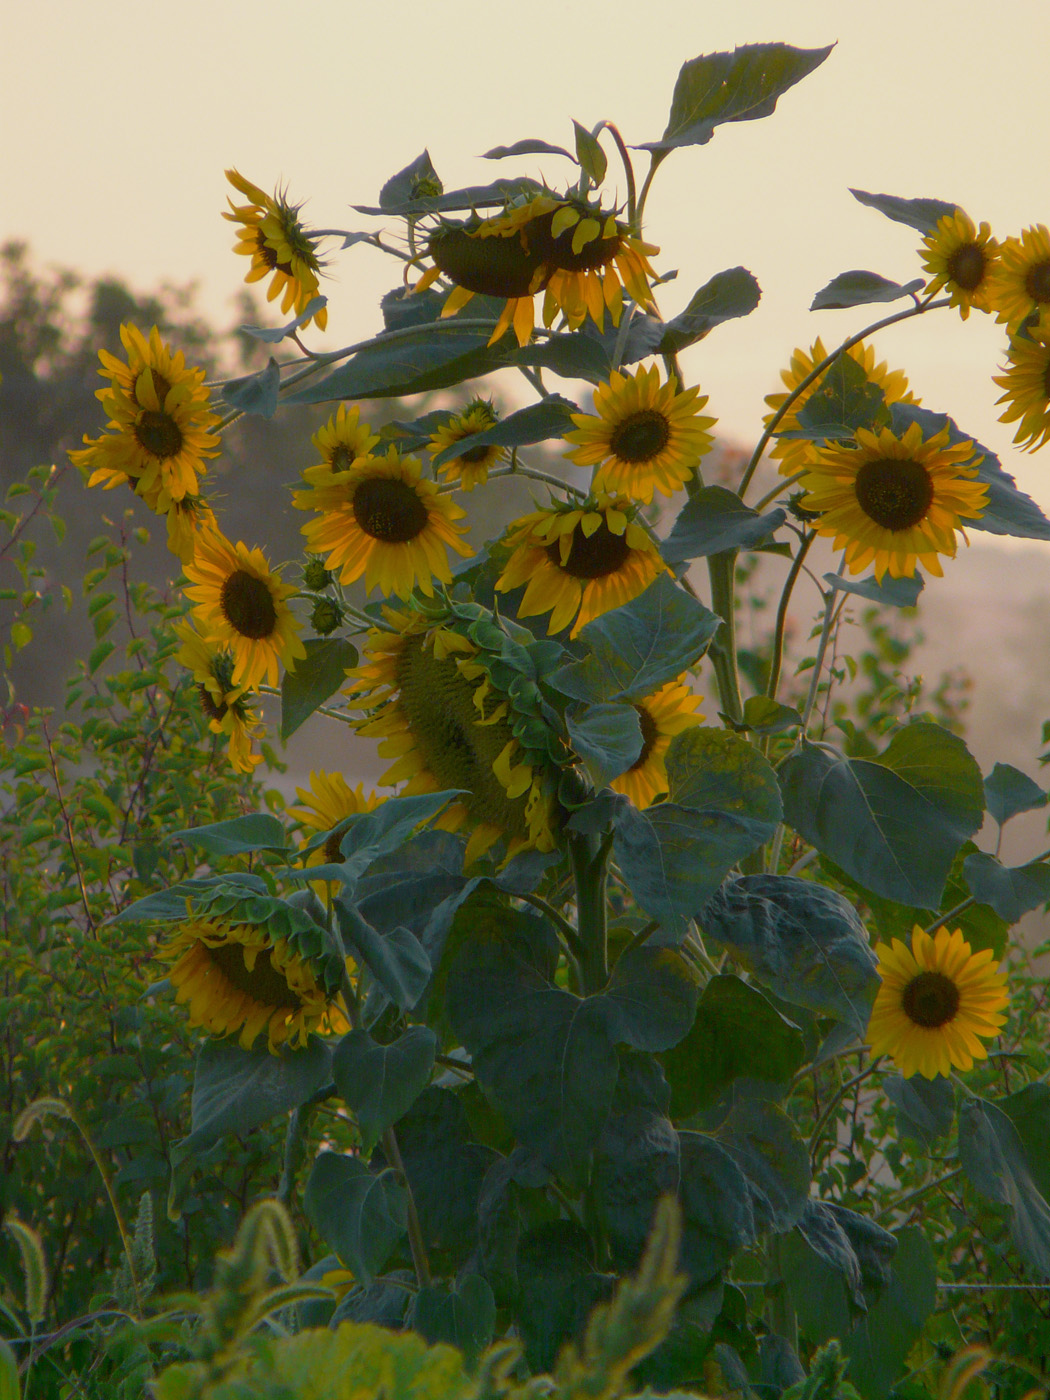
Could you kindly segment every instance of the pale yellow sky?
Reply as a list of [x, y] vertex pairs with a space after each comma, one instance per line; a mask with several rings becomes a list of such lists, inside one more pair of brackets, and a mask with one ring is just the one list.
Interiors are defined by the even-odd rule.
[[[824, 65], [783, 97], [773, 118], [720, 127], [709, 145], [673, 153], [655, 186], [646, 233], [664, 249], [657, 266], [681, 270], [660, 301], [669, 316], [713, 273], [742, 262], [765, 291], [757, 313], [721, 328], [685, 355], [685, 371], [701, 383], [727, 434], [753, 441], [763, 404], [792, 348], [820, 334], [831, 343], [877, 317], [878, 309], [809, 313], [813, 293], [846, 268], [869, 268], [901, 282], [920, 274], [915, 233], [854, 202], [847, 187], [956, 201], [1002, 236], [1050, 219], [1048, 171], [1050, 0], [884, 0], [877, 6], [846, 0], [605, 0], [530, 0], [526, 3], [318, 0], [308, 6], [275, 1], [37, 0], [30, 8], [7, 1], [0, 54], [0, 239], [27, 238], [40, 258], [95, 274], [114, 271], [144, 291], [162, 281], [200, 281], [202, 307], [225, 321], [245, 263], [231, 253], [231, 226], [221, 221], [229, 164], [265, 187], [284, 181], [316, 226], [374, 227], [347, 206], [374, 202], [383, 181], [428, 146], [447, 188], [518, 171], [563, 179], [567, 164], [552, 156], [498, 164], [477, 160], [480, 151], [530, 135], [571, 145], [571, 120], [615, 119], [630, 143], [660, 136], [679, 65], [698, 54], [763, 40], [838, 46]], [[1050, 448], [1033, 457], [1015, 452], [994, 404], [1003, 337], [988, 317], [942, 313], [881, 335], [880, 354], [905, 370], [928, 408], [952, 413], [963, 428], [999, 452], [1007, 469], [1050, 513]], [[346, 344], [380, 328], [377, 297], [397, 280], [395, 265], [369, 249], [353, 248], [334, 259], [329, 326], [332, 344]]]

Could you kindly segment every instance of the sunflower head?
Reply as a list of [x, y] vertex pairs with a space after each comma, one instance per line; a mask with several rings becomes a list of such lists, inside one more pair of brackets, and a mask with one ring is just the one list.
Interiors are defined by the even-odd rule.
[[207, 643], [190, 623], [179, 623], [174, 630], [181, 643], [175, 659], [189, 670], [197, 689], [198, 698], [212, 732], [227, 736], [229, 760], [236, 771], [249, 774], [261, 761], [261, 756], [252, 751], [252, 740], [265, 733], [265, 727], [257, 718], [252, 705], [252, 694], [243, 687], [233, 685], [232, 678], [234, 663], [229, 651]]
[[925, 237], [920, 252], [925, 255], [923, 267], [933, 276], [925, 291], [931, 297], [942, 289], [948, 290], [951, 305], [958, 307], [963, 320], [968, 317], [971, 306], [988, 313], [992, 310], [991, 291], [999, 259], [999, 244], [991, 235], [990, 225], [982, 221], [979, 230], [964, 211], [957, 209], [953, 213], [943, 216], [934, 230]]
[[925, 441], [918, 423], [910, 423], [902, 437], [887, 428], [875, 434], [859, 429], [852, 444], [825, 447], [801, 482], [806, 491], [801, 507], [820, 514], [815, 526], [818, 533], [835, 536], [835, 549], [845, 547], [845, 560], [851, 572], [857, 573], [873, 561], [878, 580], [888, 571], [892, 577], [913, 576], [918, 561], [935, 576], [943, 575], [938, 556], [954, 557], [957, 548], [956, 533], [964, 519], [979, 519], [987, 505], [988, 487], [975, 479], [974, 444], [968, 440], [951, 446], [947, 428]]
[[[251, 265], [245, 279], [249, 283], [273, 277], [266, 294], [269, 301], [282, 295], [281, 310], [286, 314], [293, 309], [300, 314], [319, 293], [318, 275], [322, 266], [315, 243], [298, 217], [301, 206], [290, 204], [282, 191], [271, 196], [232, 169], [226, 171], [227, 180], [250, 202], [241, 206], [230, 201], [230, 212], [224, 212], [223, 217], [240, 225], [234, 251], [251, 258]], [[308, 325], [312, 319], [322, 331], [327, 326], [327, 308], [322, 307], [302, 324]]]
[[[480, 398], [474, 400], [459, 414], [452, 417], [435, 431], [426, 447], [432, 458], [463, 440], [494, 426], [499, 418], [491, 402]], [[446, 481], [455, 483], [466, 492], [487, 481], [489, 471], [504, 459], [507, 451], [499, 445], [483, 445], [466, 449], [463, 455], [452, 458], [439, 468], [439, 473]]]
[[993, 280], [991, 299], [999, 321], [1007, 323], [1012, 333], [1030, 318], [1050, 313], [1050, 229], [1040, 223], [1024, 230], [1019, 238], [1007, 238], [1002, 245], [1000, 261]]
[[1014, 440], [1018, 445], [1034, 451], [1050, 440], [1050, 311], [1045, 311], [1034, 325], [1012, 339], [1008, 354], [1009, 364], [1003, 376], [993, 376], [993, 381], [1006, 391], [997, 403], [1008, 405], [1001, 416], [1002, 423], [1019, 422]]
[[320, 468], [335, 473], [349, 471], [370, 455], [372, 449], [379, 441], [379, 436], [371, 431], [368, 425], [360, 421], [360, 411], [356, 405], [349, 408], [341, 403], [338, 410], [310, 439], [322, 458]]
[[904, 1078], [918, 1073], [930, 1079], [957, 1069], [970, 1070], [975, 1060], [987, 1058], [984, 1039], [995, 1038], [1004, 1023], [1008, 997], [1005, 980], [989, 949], [974, 953], [959, 929], [951, 933], [943, 926], [932, 936], [915, 925], [910, 946], [898, 939], [875, 947], [882, 982], [869, 1022], [868, 1037], [873, 1055], [890, 1054]]
[[626, 795], [637, 808], [644, 809], [668, 791], [666, 756], [674, 735], [700, 724], [704, 716], [696, 712], [702, 697], [694, 693], [682, 681], [671, 681], [653, 693], [634, 702], [642, 734], [642, 749], [629, 770], [612, 780], [610, 787]]

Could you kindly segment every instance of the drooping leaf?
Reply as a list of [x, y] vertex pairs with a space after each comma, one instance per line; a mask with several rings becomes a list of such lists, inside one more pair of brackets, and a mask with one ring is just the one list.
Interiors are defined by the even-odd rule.
[[[543, 187], [528, 176], [497, 180], [486, 185], [466, 187], [436, 195], [417, 194], [411, 197], [406, 193], [402, 200], [383, 206], [352, 206], [357, 212], [373, 215], [391, 215], [407, 217], [418, 217], [435, 213], [461, 211], [500, 206], [520, 197], [543, 194]], [[393, 198], [397, 191], [393, 190], [394, 181], [406, 176], [414, 169], [410, 165], [386, 184]]]
[[811, 50], [798, 49], [780, 42], [739, 46], [732, 53], [722, 52], [701, 56], [684, 64], [676, 82], [667, 126], [661, 139], [643, 146], [658, 153], [678, 146], [706, 144], [720, 123], [753, 120], [773, 114], [779, 96], [819, 66], [829, 55], [833, 46]]
[[410, 1326], [430, 1344], [447, 1343], [465, 1354], [470, 1365], [493, 1339], [496, 1317], [496, 1306], [492, 1291], [486, 1280], [477, 1273], [472, 1273], [451, 1284], [433, 1284], [425, 1286], [416, 1293], [408, 1319]]
[[1026, 774], [1014, 767], [997, 762], [984, 783], [985, 798], [988, 811], [1000, 826], [1016, 815], [1026, 811], [1037, 810], [1047, 805], [1050, 796]]
[[343, 897], [337, 897], [334, 902], [337, 925], [345, 944], [355, 957], [364, 963], [383, 990], [403, 1011], [413, 1008], [429, 982], [432, 971], [430, 958], [414, 934], [401, 925], [381, 935], [360, 913], [357, 907]]
[[906, 199], [884, 194], [874, 194], [851, 188], [850, 192], [860, 203], [876, 209], [892, 220], [903, 223], [925, 235], [933, 232], [942, 217], [954, 214], [957, 206], [940, 200], [924, 198]]
[[883, 1091], [897, 1109], [899, 1129], [927, 1147], [949, 1133], [955, 1117], [955, 1091], [950, 1080], [940, 1075], [930, 1080], [916, 1074], [908, 1079], [898, 1075], [889, 1075], [882, 1082]]
[[808, 1200], [794, 1230], [782, 1243], [783, 1276], [801, 1325], [808, 1336], [819, 1343], [847, 1334], [858, 1318], [878, 1301], [892, 1281], [892, 1264], [898, 1249], [897, 1238], [868, 1218], [828, 1201]]
[[583, 760], [595, 787], [600, 788], [632, 766], [642, 752], [643, 740], [638, 713], [633, 705], [620, 703], [598, 703], [583, 707], [566, 715], [566, 725], [571, 745]]
[[549, 143], [541, 139], [533, 138], [527, 138], [518, 141], [509, 146], [497, 146], [483, 153], [482, 158], [492, 160], [528, 154], [558, 154], [573, 160], [572, 153], [563, 147]]
[[342, 863], [328, 863], [310, 867], [308, 871], [288, 871], [287, 878], [338, 880], [345, 885], [352, 886], [374, 862], [390, 854], [407, 842], [415, 830], [437, 815], [459, 794], [457, 789], [437, 793], [389, 798], [373, 810], [350, 817], [340, 839]]
[[533, 1227], [522, 1236], [518, 1252], [520, 1291], [517, 1317], [527, 1363], [533, 1375], [549, 1371], [564, 1342], [578, 1334], [595, 1306], [609, 1296], [614, 1285], [612, 1276], [599, 1274], [594, 1266], [591, 1239], [580, 1226], [565, 1220], [556, 1220]]
[[[282, 327], [275, 328], [257, 327], [244, 325], [238, 328], [239, 332], [266, 343], [278, 343], [298, 329], [304, 322], [309, 320], [327, 304], [327, 296], [317, 296], [310, 300], [302, 312]], [[367, 233], [356, 236], [362, 239], [368, 238]]]
[[589, 130], [573, 118], [577, 162], [597, 187], [604, 181], [607, 168], [607, 158], [598, 140]]
[[181, 882], [167, 889], [153, 892], [123, 909], [108, 922], [114, 923], [138, 920], [167, 919], [181, 920], [187, 915], [187, 901], [203, 896], [221, 886], [239, 888], [245, 897], [267, 894], [267, 885], [259, 876], [244, 872], [234, 873]]
[[303, 1209], [324, 1241], [352, 1271], [358, 1280], [367, 1286], [382, 1269], [406, 1229], [406, 1195], [391, 1169], [374, 1173], [358, 1158], [325, 1150], [316, 1158], [303, 1195]]
[[859, 428], [874, 431], [889, 424], [890, 414], [881, 387], [869, 379], [863, 367], [850, 355], [842, 354], [832, 363], [796, 415], [798, 427], [780, 435], [786, 438], [805, 438], [816, 441], [851, 440]]
[[668, 563], [675, 564], [735, 549], [750, 549], [768, 540], [787, 518], [785, 510], [779, 507], [760, 515], [745, 504], [736, 493], [720, 486], [705, 486], [696, 491], [683, 506], [668, 537], [661, 545], [661, 553]]
[[718, 273], [696, 292], [684, 310], [663, 325], [662, 335], [655, 348], [662, 354], [675, 354], [702, 339], [716, 326], [728, 320], [749, 315], [757, 306], [761, 298], [761, 290], [754, 276], [745, 268], [739, 266]]
[[772, 735], [789, 731], [800, 726], [803, 719], [796, 708], [779, 703], [761, 695], [748, 697], [744, 704], [743, 723], [748, 730], [760, 736]]
[[890, 302], [920, 291], [925, 283], [921, 277], [902, 285], [873, 272], [855, 269], [840, 274], [815, 295], [809, 310], [848, 308], [859, 305]]
[[721, 1145], [729, 1152], [748, 1180], [756, 1227], [782, 1233], [793, 1227], [800, 1217], [809, 1197], [811, 1177], [809, 1152], [790, 1119], [776, 1104], [760, 1098], [739, 1097], [718, 1129], [716, 1136]]
[[222, 396], [226, 403], [246, 414], [272, 418], [277, 409], [280, 386], [280, 370], [276, 360], [272, 356], [264, 369], [245, 376], [227, 381], [222, 387]]
[[342, 1038], [333, 1057], [332, 1072], [337, 1090], [357, 1119], [367, 1151], [377, 1141], [385, 1129], [396, 1123], [408, 1110], [429, 1082], [437, 1046], [434, 1032], [423, 1026], [413, 1026], [406, 1029], [397, 1040], [387, 1044], [379, 1044], [363, 1029], [353, 1030]]
[[897, 1234], [898, 1248], [893, 1259], [889, 1284], [884, 1293], [843, 1341], [843, 1349], [850, 1359], [848, 1376], [867, 1400], [888, 1400], [905, 1362], [936, 1302], [936, 1266], [932, 1249], [922, 1230], [916, 1227], [906, 1227]]
[[715, 1278], [739, 1249], [754, 1242], [755, 1224], [752, 1197], [745, 1175], [726, 1148], [710, 1136], [692, 1132], [680, 1132], [680, 1200], [683, 1213], [682, 1266], [689, 1274], [694, 1285], [705, 1283]]
[[598, 997], [612, 1039], [640, 1050], [655, 1052], [668, 1050], [684, 1037], [694, 1021], [699, 995], [699, 978], [693, 967], [680, 954], [669, 948], [654, 948], [643, 945], [624, 952], [616, 962], [607, 989]]
[[281, 685], [281, 737], [285, 742], [301, 726], [310, 715], [346, 682], [346, 670], [357, 664], [358, 651], [350, 642], [341, 638], [312, 638], [305, 641], [306, 657], [299, 660], [294, 670], [285, 670]]
[[[981, 1195], [1009, 1208], [1011, 1233], [1017, 1249], [1039, 1276], [1050, 1279], [1050, 1207], [1037, 1186], [1022, 1139], [1010, 1117], [998, 1105], [983, 1099], [966, 1097], [960, 1108], [958, 1143], [959, 1159], [967, 1177]], [[1045, 1155], [1045, 1143], [1040, 1150]]]
[[657, 1203], [664, 1194], [677, 1194], [679, 1183], [679, 1139], [670, 1122], [664, 1117], [642, 1107], [609, 1118], [598, 1143], [594, 1176], [598, 1205], [615, 1264], [622, 1270], [634, 1269], [650, 1232]]
[[581, 412], [577, 404], [555, 394], [533, 405], [509, 415], [492, 426], [470, 436], [458, 440], [435, 456], [432, 465], [436, 468], [479, 447], [490, 445], [514, 447], [530, 445], [551, 439], [559, 439], [574, 428], [571, 414]]
[[1009, 924], [1017, 923], [1026, 913], [1050, 901], [1050, 864], [1034, 862], [1018, 867], [1005, 867], [993, 854], [978, 852], [967, 857], [964, 863], [964, 877], [975, 899], [980, 903], [991, 906], [999, 916]]
[[925, 584], [922, 575], [917, 571], [913, 577], [892, 578], [887, 572], [880, 583], [874, 575], [858, 580], [852, 580], [840, 575], [828, 573], [823, 576], [823, 580], [829, 587], [855, 595], [879, 604], [900, 607], [914, 607]]
[[984, 798], [979, 768], [961, 739], [935, 724], [917, 721], [898, 730], [879, 759], [849, 759], [825, 746], [806, 745], [782, 764], [778, 774], [784, 798], [785, 821], [805, 839], [836, 862], [864, 888], [901, 903], [936, 909], [956, 851], [978, 830], [983, 820]]
[[1025, 1153], [1025, 1160], [1036, 1186], [1046, 1200], [1050, 1200], [1050, 1155], [1045, 1148], [1050, 1140], [1050, 1087], [1043, 1080], [1033, 1080], [997, 1103], [1013, 1124]]
[[227, 855], [259, 850], [282, 850], [288, 847], [288, 834], [277, 817], [268, 813], [252, 813], [221, 822], [172, 832], [167, 837], [168, 842], [177, 840], [205, 851], [210, 855]]
[[428, 150], [424, 149], [421, 154], [384, 184], [379, 194], [379, 206], [381, 211], [392, 212], [407, 202], [416, 198], [421, 185], [440, 191], [443, 186], [434, 167]]

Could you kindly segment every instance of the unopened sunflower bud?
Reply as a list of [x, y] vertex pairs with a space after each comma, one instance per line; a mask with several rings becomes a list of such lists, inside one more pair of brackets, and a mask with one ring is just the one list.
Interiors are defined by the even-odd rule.
[[325, 567], [322, 561], [318, 559], [309, 559], [303, 570], [303, 581], [306, 588], [315, 592], [320, 592], [329, 586], [334, 576]]
[[803, 491], [799, 491], [792, 494], [788, 500], [787, 507], [791, 515], [801, 523], [807, 524], [819, 519], [822, 512], [809, 510], [803, 507], [801, 503], [808, 493]]
[[320, 636], [326, 636], [335, 631], [342, 621], [342, 609], [333, 601], [326, 598], [321, 598], [316, 601], [311, 616], [311, 624], [315, 632]]

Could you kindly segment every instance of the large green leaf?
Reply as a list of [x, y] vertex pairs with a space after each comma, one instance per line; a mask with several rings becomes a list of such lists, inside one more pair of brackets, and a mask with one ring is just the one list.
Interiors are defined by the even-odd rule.
[[892, 1279], [892, 1263], [898, 1248], [896, 1237], [869, 1219], [834, 1203], [809, 1199], [796, 1224], [796, 1230], [782, 1242], [782, 1266], [785, 1283], [803, 1331], [817, 1344], [848, 1333], [857, 1319], [884, 1294]]
[[664, 324], [661, 338], [656, 348], [660, 354], [675, 354], [703, 338], [716, 326], [728, 320], [748, 315], [756, 308], [761, 298], [761, 290], [754, 276], [743, 267], [739, 266], [717, 274], [695, 293], [684, 310]]
[[531, 445], [554, 438], [561, 438], [574, 427], [571, 415], [580, 412], [579, 406], [559, 395], [554, 394], [535, 404], [511, 414], [488, 428], [458, 440], [433, 457], [432, 465], [435, 469], [477, 448], [490, 445], [514, 447]]
[[990, 906], [1007, 924], [1015, 924], [1024, 914], [1050, 901], [1050, 864], [1034, 862], [1018, 867], [1005, 867], [990, 853], [978, 852], [967, 857], [963, 867], [965, 879], [974, 897], [978, 902]]
[[388, 1044], [379, 1044], [363, 1029], [353, 1030], [340, 1041], [333, 1058], [332, 1071], [337, 1090], [357, 1120], [367, 1152], [387, 1128], [394, 1124], [405, 1114], [427, 1085], [433, 1066], [437, 1043], [435, 1034], [428, 1027], [414, 1026], [406, 1029], [398, 1039]]
[[249, 375], [227, 381], [222, 388], [222, 397], [228, 405], [247, 415], [261, 416], [268, 419], [273, 417], [277, 409], [280, 390], [280, 370], [276, 360], [272, 356], [265, 368]]
[[898, 1248], [893, 1260], [889, 1285], [884, 1293], [843, 1342], [843, 1349], [850, 1359], [849, 1377], [866, 1400], [888, 1400], [900, 1376], [906, 1360], [936, 1302], [936, 1267], [932, 1249], [922, 1229], [907, 1226], [897, 1234]]
[[679, 1139], [669, 1120], [640, 1107], [609, 1119], [599, 1141], [595, 1161], [594, 1182], [598, 1206], [615, 1265], [623, 1272], [634, 1268], [651, 1230], [658, 1200], [665, 1194], [677, 1194], [679, 1183]]
[[406, 1199], [393, 1171], [372, 1172], [359, 1158], [326, 1151], [316, 1158], [304, 1191], [303, 1204], [306, 1214], [325, 1242], [352, 1271], [358, 1280], [367, 1286], [386, 1263], [406, 1228]]
[[983, 824], [984, 796], [979, 768], [961, 739], [933, 723], [916, 722], [898, 730], [878, 760], [850, 759], [825, 745], [807, 745], [781, 765], [779, 776], [784, 798], [784, 818], [801, 836], [831, 858], [865, 889], [897, 902], [936, 909], [956, 852]]
[[881, 387], [869, 379], [863, 366], [848, 354], [841, 354], [830, 366], [796, 415], [799, 428], [781, 434], [786, 438], [805, 438], [816, 441], [853, 439], [858, 428], [874, 431], [889, 424], [890, 416]]
[[997, 824], [1002, 825], [1016, 815], [1027, 811], [1040, 809], [1047, 805], [1050, 796], [1026, 774], [1012, 766], [997, 762], [984, 782], [984, 787], [987, 809]]
[[645, 143], [645, 148], [659, 153], [678, 146], [706, 144], [720, 123], [758, 119], [773, 114], [779, 96], [815, 69], [827, 58], [833, 46], [806, 51], [781, 43], [743, 45], [732, 51], [703, 55], [684, 64], [675, 85], [667, 127], [659, 141]]
[[612, 1038], [639, 1050], [654, 1052], [667, 1050], [681, 1040], [693, 1022], [699, 995], [699, 977], [692, 965], [672, 949], [643, 946], [624, 951], [616, 963], [607, 988], [601, 995], [600, 1004]]
[[739, 1249], [755, 1242], [755, 1224], [752, 1195], [746, 1176], [726, 1148], [709, 1135], [682, 1131], [680, 1138], [680, 1200], [683, 1213], [682, 1266], [689, 1274], [694, 1285], [707, 1283], [716, 1277]]
[[566, 715], [566, 727], [571, 745], [583, 761], [594, 787], [600, 788], [632, 766], [642, 751], [643, 741], [639, 715], [633, 705], [618, 703], [598, 703], [575, 708]]
[[388, 200], [384, 205], [382, 191], [379, 206], [352, 206], [356, 211], [372, 215], [390, 215], [418, 217], [434, 213], [472, 210], [488, 207], [499, 207], [520, 196], [543, 194], [543, 187], [530, 177], [518, 177], [501, 179], [482, 186], [471, 186], [437, 194], [412, 194], [411, 190], [422, 174], [425, 178], [430, 173], [424, 169], [423, 162], [430, 163], [426, 151], [412, 163], [383, 186]]
[[1050, 1139], [1050, 1087], [1043, 1080], [1035, 1080], [1000, 1101], [998, 1105], [1012, 1122], [1024, 1151], [1029, 1170], [1039, 1192], [1050, 1201], [1050, 1153], [1046, 1150]]
[[470, 1366], [493, 1339], [496, 1319], [496, 1306], [492, 1291], [486, 1280], [478, 1274], [470, 1273], [453, 1283], [431, 1284], [420, 1289], [415, 1296], [408, 1318], [410, 1326], [430, 1344], [445, 1343], [455, 1347], [465, 1355]]
[[850, 1026], [859, 1038], [864, 1033], [879, 980], [866, 932], [852, 904], [834, 890], [791, 876], [758, 875], [727, 881], [701, 914], [705, 934], [727, 946], [736, 960], [775, 991], [778, 998], [832, 1016]]
[[942, 1076], [936, 1076], [931, 1080], [917, 1075], [907, 1079], [899, 1075], [887, 1075], [882, 1082], [883, 1091], [897, 1109], [898, 1131], [913, 1137], [927, 1148], [950, 1132], [955, 1116], [955, 1094], [952, 1081]]
[[925, 235], [933, 232], [941, 218], [955, 213], [956, 205], [941, 200], [926, 198], [906, 199], [884, 194], [874, 194], [851, 188], [851, 192], [860, 203], [876, 209], [892, 220], [903, 223]]
[[761, 515], [745, 504], [735, 492], [720, 486], [705, 486], [695, 491], [685, 503], [661, 549], [664, 558], [672, 565], [734, 549], [750, 549], [768, 540], [786, 519], [785, 509], [778, 507]]
[[177, 840], [204, 850], [210, 855], [226, 855], [261, 850], [282, 850], [288, 847], [288, 834], [278, 818], [268, 813], [254, 813], [217, 823], [171, 832], [166, 839], [170, 841]]
[[518, 1253], [520, 1292], [517, 1321], [529, 1369], [534, 1374], [549, 1372], [564, 1342], [578, 1334], [595, 1306], [610, 1295], [615, 1281], [612, 1276], [598, 1273], [594, 1267], [591, 1239], [580, 1226], [565, 1220], [556, 1220], [534, 1227], [522, 1237]]
[[854, 269], [840, 274], [816, 294], [810, 306], [810, 310], [846, 308], [865, 304], [890, 302], [920, 291], [924, 284], [922, 278], [914, 279], [904, 286], [870, 271]]
[[824, 574], [823, 580], [830, 588], [862, 597], [877, 604], [900, 607], [914, 607], [924, 586], [923, 576], [917, 571], [913, 577], [894, 578], [887, 573], [880, 582], [873, 574], [857, 581], [831, 572]]
[[408, 842], [416, 829], [437, 815], [460, 793], [456, 789], [437, 793], [389, 798], [372, 811], [361, 813], [349, 819], [339, 838], [342, 862], [312, 866], [307, 869], [287, 872], [288, 877], [305, 881], [321, 879], [336, 880], [352, 887], [373, 863], [391, 854]]
[[[960, 1163], [972, 1184], [985, 1198], [1009, 1207], [1011, 1233], [1019, 1252], [1041, 1278], [1050, 1279], [1050, 1207], [1037, 1185], [1023, 1140], [1011, 1117], [997, 1104], [976, 1097], [965, 1099], [960, 1108], [958, 1143]], [[1039, 1174], [1046, 1180], [1045, 1140], [1038, 1144]]]
[[802, 1031], [774, 1008], [756, 987], [728, 974], [712, 977], [704, 989], [693, 1024], [685, 1038], [661, 1056], [671, 1092], [671, 1116], [680, 1121], [714, 1104], [738, 1077], [785, 1085], [805, 1058]]
[[419, 156], [384, 183], [379, 196], [379, 208], [384, 211], [393, 211], [406, 202], [418, 198], [421, 187], [441, 191], [442, 184], [426, 147]]
[[604, 180], [607, 168], [607, 157], [596, 137], [591, 132], [574, 119], [573, 122], [577, 162], [595, 184], [599, 187]]
[[299, 660], [294, 670], [286, 670], [282, 678], [281, 691], [281, 738], [286, 741], [323, 703], [345, 683], [347, 669], [357, 664], [358, 650], [347, 640], [339, 638], [310, 638], [304, 644], [308, 655]]
[[734, 1103], [729, 1113], [719, 1126], [716, 1136], [740, 1167], [747, 1179], [751, 1193], [756, 1227], [783, 1233], [797, 1224], [809, 1197], [811, 1177], [809, 1152], [790, 1119], [777, 1105], [764, 1099], [741, 1096]]
[[390, 999], [405, 1012], [415, 1006], [430, 980], [432, 967], [428, 954], [414, 934], [401, 925], [382, 935], [362, 917], [357, 907], [341, 897], [334, 901], [337, 925], [347, 950], [365, 964], [376, 981]]

